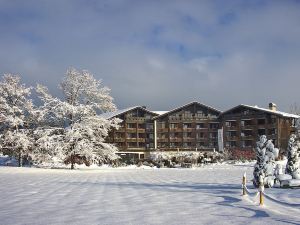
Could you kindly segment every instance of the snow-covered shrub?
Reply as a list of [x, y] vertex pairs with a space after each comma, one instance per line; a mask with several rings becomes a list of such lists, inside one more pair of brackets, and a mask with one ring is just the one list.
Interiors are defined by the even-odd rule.
[[254, 167], [254, 173], [253, 171], [254, 178], [253, 183], [255, 187], [259, 187], [259, 177], [262, 176], [264, 184], [267, 187], [273, 187], [276, 176], [275, 178], [275, 159], [278, 157], [279, 151], [277, 148], [274, 148], [274, 145], [271, 140], [267, 140], [267, 138], [265, 135], [261, 135], [257, 143], [256, 152], [256, 159], [257, 161]]
[[162, 164], [163, 162], [166, 166], [171, 167], [177, 164], [181, 165], [179, 164], [187, 163], [196, 165], [197, 164], [214, 163], [222, 160], [222, 154], [221, 154], [217, 152], [199, 152], [201, 151], [193, 152], [185, 152], [187, 151], [179, 152], [162, 152], [158, 151], [156, 152], [152, 152], [150, 155], [150, 160], [155, 163]]
[[288, 146], [288, 161], [286, 167], [286, 173], [292, 176], [292, 178], [296, 179], [300, 179], [300, 170], [299, 166], [300, 161], [299, 160], [300, 142], [298, 137], [294, 134], [292, 134], [289, 139]]

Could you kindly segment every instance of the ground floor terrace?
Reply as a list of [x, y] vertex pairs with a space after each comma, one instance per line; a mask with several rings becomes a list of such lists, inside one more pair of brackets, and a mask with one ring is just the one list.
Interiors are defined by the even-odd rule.
[[[194, 169], [176, 169], [132, 168], [101, 168], [85, 170], [43, 169], [19, 168], [0, 167], [0, 178], [1, 182], [0, 189], [0, 224], [10, 225], [27, 224], [136, 224], [252, 224], [300, 224], [300, 210], [284, 208], [279, 205], [273, 205], [266, 202], [265, 206], [261, 207], [249, 198], [241, 196], [241, 178], [245, 171], [249, 178], [247, 183], [250, 191], [254, 192], [250, 182], [253, 167], [249, 165], [209, 165]], [[266, 190], [269, 194], [282, 201], [300, 203], [300, 189], [273, 189]]]

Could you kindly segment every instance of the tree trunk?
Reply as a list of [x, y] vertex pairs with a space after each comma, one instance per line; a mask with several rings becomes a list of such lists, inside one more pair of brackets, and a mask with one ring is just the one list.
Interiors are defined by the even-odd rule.
[[75, 169], [74, 168], [75, 160], [75, 156], [73, 153], [71, 156], [71, 170]]
[[23, 163], [23, 157], [21, 151], [19, 153], [19, 158], [18, 162], [19, 160], [19, 165], [17, 166], [22, 167]]

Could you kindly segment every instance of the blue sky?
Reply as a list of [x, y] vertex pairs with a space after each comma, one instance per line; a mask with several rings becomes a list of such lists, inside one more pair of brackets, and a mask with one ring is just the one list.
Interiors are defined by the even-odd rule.
[[300, 1], [265, 1], [261, 0], [253, 1], [240, 0], [212, 1], [169, 1], [113, 0], [107, 1], [85, 0], [0, 0], [0, 74], [9, 73], [19, 74], [28, 85], [39, 83], [47, 85], [52, 93], [59, 96], [58, 84], [69, 67], [89, 70], [106, 85], [112, 89], [112, 95], [119, 108], [135, 105], [145, 105], [154, 110], [168, 110], [191, 101], [197, 100], [223, 110], [242, 103], [266, 107], [269, 102], [275, 102], [281, 110], [288, 111], [290, 106], [295, 102], [299, 104], [298, 91], [300, 80], [300, 25]]

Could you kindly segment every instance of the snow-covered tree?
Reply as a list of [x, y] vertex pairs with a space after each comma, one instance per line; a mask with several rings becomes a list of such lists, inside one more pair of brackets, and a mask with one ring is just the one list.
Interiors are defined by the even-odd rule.
[[23, 158], [26, 157], [27, 159], [33, 155], [31, 155], [34, 142], [33, 138], [32, 138], [29, 130], [25, 129], [21, 129], [19, 130], [9, 131], [5, 133], [3, 141], [3, 145], [4, 145], [6, 149], [11, 150], [11, 155], [16, 157], [19, 161], [19, 166], [23, 166]]
[[113, 102], [113, 98], [109, 94], [110, 89], [101, 86], [101, 82], [95, 79], [92, 74], [86, 71], [78, 71], [71, 68], [67, 73], [61, 85], [65, 100], [61, 100], [50, 95], [46, 87], [39, 85], [37, 87], [37, 91], [44, 104], [41, 108], [44, 119], [44, 126], [47, 130], [52, 129], [52, 130], [63, 129], [63, 132], [48, 132], [48, 138], [43, 136], [42, 142], [39, 138], [38, 143], [43, 143], [43, 149], [47, 149], [47, 146], [55, 146], [56, 151], [53, 153], [63, 156], [66, 163], [70, 163], [72, 169], [78, 158], [86, 162], [112, 160], [117, 158], [115, 145], [105, 143], [105, 139], [108, 135], [108, 131], [113, 128], [118, 128], [119, 119], [112, 119], [108, 120], [101, 117], [98, 114], [103, 112], [114, 111], [116, 107]]
[[15, 75], [7, 74], [3, 76], [3, 79], [0, 83], [0, 112], [2, 140], [3, 141], [2, 146], [5, 149], [9, 149], [12, 156], [13, 155], [18, 156], [19, 161], [19, 165], [22, 166], [22, 161], [24, 154], [27, 154], [32, 144], [32, 139], [29, 137], [30, 133], [29, 129], [31, 129], [33, 125], [36, 121], [38, 117], [38, 111], [35, 110], [31, 99], [29, 98], [31, 93], [31, 88], [21, 84], [21, 80], [19, 76]]
[[300, 146], [300, 142], [298, 137], [294, 134], [292, 134], [289, 139], [288, 146], [288, 161], [286, 167], [286, 173], [291, 175], [293, 179], [300, 179], [300, 162], [299, 158]]
[[256, 159], [257, 161], [254, 167], [254, 173], [253, 171], [254, 178], [253, 182], [254, 186], [258, 187], [259, 185], [259, 180], [260, 176], [262, 176], [264, 183], [264, 185], [268, 187], [272, 187], [274, 185], [275, 175], [275, 159], [278, 157], [279, 151], [278, 149], [274, 147], [274, 145], [271, 140], [268, 140], [266, 136], [262, 135], [257, 143], [256, 152]]
[[33, 112], [34, 112], [32, 100], [29, 98], [31, 93], [31, 88], [24, 85], [20, 83], [20, 77], [16, 75], [6, 74], [3, 78], [2, 82], [0, 82], [0, 115], [2, 123], [2, 128], [14, 128], [16, 129], [20, 127], [28, 126], [32, 118]]

